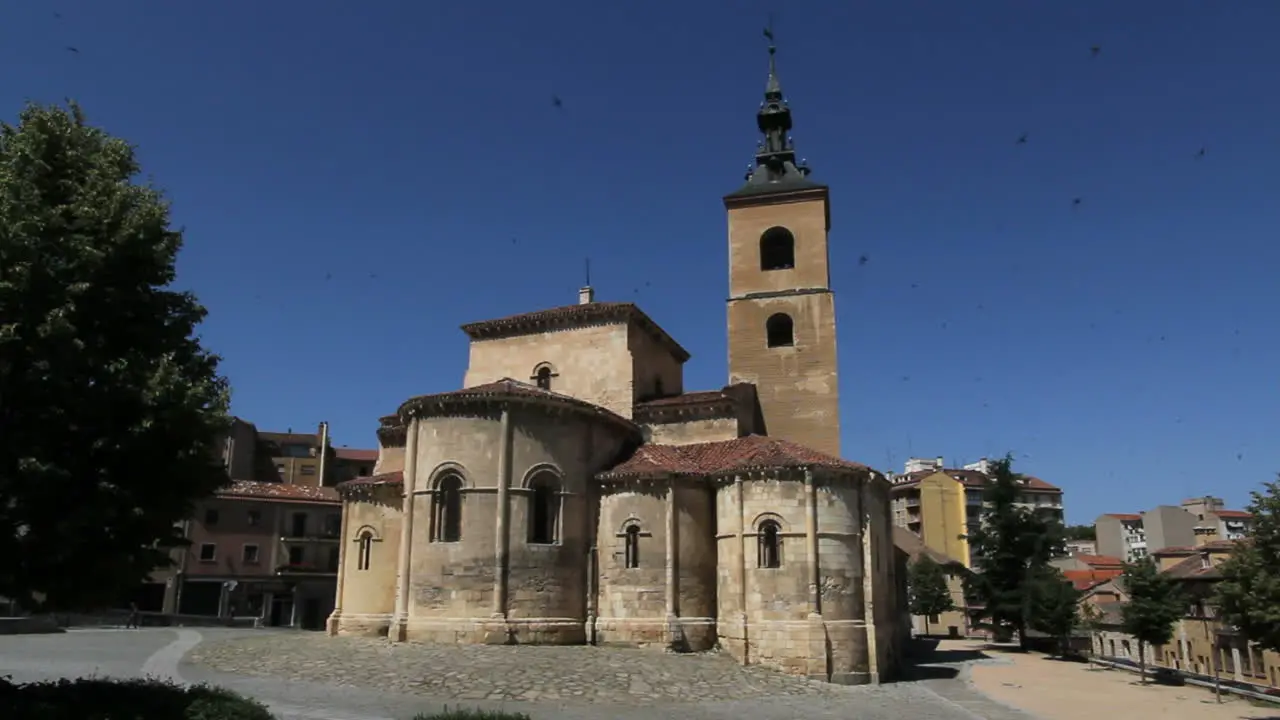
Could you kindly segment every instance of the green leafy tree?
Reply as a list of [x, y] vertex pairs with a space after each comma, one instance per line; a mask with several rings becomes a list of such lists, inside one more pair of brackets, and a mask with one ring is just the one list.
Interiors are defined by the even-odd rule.
[[984, 513], [981, 524], [969, 533], [968, 540], [973, 561], [971, 571], [965, 575], [966, 596], [977, 607], [970, 610], [974, 621], [988, 624], [997, 629], [1011, 629], [1017, 631], [1022, 649], [1027, 647], [1026, 631], [1030, 624], [1032, 591], [1036, 580], [1042, 577], [1051, 560], [1064, 552], [1061, 522], [1047, 515], [1018, 504], [1025, 491], [1026, 479], [1012, 469], [1012, 454], [990, 465], [991, 480], [984, 492]]
[[922, 553], [918, 559], [912, 563], [908, 569], [909, 606], [911, 614], [925, 617], [925, 633], [929, 634], [929, 618], [956, 609], [948, 584], [948, 575], [944, 568], [926, 553]]
[[1236, 545], [1231, 556], [1218, 567], [1222, 577], [1213, 600], [1224, 622], [1238, 629], [1248, 639], [1271, 651], [1280, 651], [1280, 482], [1264, 483], [1264, 492], [1253, 492], [1249, 510], [1253, 516], [1253, 528], [1249, 539]]
[[1070, 654], [1070, 638], [1080, 621], [1078, 610], [1081, 592], [1055, 568], [1050, 567], [1044, 569], [1039, 576], [1034, 579], [1031, 585], [1031, 601], [1030, 624], [1033, 629], [1051, 636], [1058, 641], [1061, 655], [1065, 657]]
[[1096, 540], [1096, 528], [1092, 525], [1071, 525], [1064, 528], [1064, 536], [1067, 540], [1090, 541]]
[[1137, 640], [1141, 681], [1146, 683], [1145, 664], [1145, 648], [1149, 645], [1164, 645], [1171, 641], [1176, 623], [1185, 615], [1186, 601], [1175, 581], [1159, 571], [1152, 558], [1143, 558], [1124, 566], [1123, 581], [1130, 600], [1122, 606], [1122, 629]]
[[134, 181], [140, 170], [131, 145], [87, 124], [79, 107], [26, 106], [16, 125], [0, 124], [0, 593], [27, 607], [57, 610], [98, 607], [117, 603], [155, 568], [168, 562], [168, 549], [184, 544], [175, 524], [190, 514], [193, 504], [227, 481], [215, 453], [216, 436], [227, 427], [228, 386], [217, 372], [218, 359], [203, 349], [194, 332], [206, 313], [191, 294], [170, 289], [183, 236], [170, 227], [168, 205], [157, 190]]

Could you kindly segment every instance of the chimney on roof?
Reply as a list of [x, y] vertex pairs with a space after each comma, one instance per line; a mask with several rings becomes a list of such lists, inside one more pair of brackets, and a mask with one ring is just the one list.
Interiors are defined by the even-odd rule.
[[943, 456], [937, 456], [936, 461], [936, 468], [941, 470], [944, 466], [944, 460]]
[[582, 287], [579, 291], [578, 304], [589, 304], [594, 302], [594, 290], [590, 285]]

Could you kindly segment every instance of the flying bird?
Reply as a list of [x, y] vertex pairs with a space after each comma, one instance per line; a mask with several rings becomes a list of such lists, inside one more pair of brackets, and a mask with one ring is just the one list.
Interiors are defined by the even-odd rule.
[[81, 53], [80, 52], [76, 47], [71, 46], [67, 46], [66, 49], [68, 51], [77, 54]]
[[563, 103], [561, 99], [558, 95], [552, 95], [552, 103], [554, 107], [559, 108], [563, 108]]
[[859, 258], [858, 262], [859, 266], [864, 266], [869, 262], [869, 258], [866, 254], [862, 254]]
[[1200, 148], [1196, 155], [1197, 158], [1203, 158], [1206, 154], [1207, 150], [1205, 147], [1201, 147], [1203, 148]]
[[1100, 46], [1095, 44], [1091, 46], [1091, 56], [1096, 57], [1100, 54], [1101, 50]]
[[1078, 208], [1082, 203], [1082, 198], [1077, 197], [1072, 200], [1072, 204], [1073, 208]]
[[1026, 144], [1028, 139], [1028, 133], [1024, 133], [1020, 135], [1016, 142], [1018, 144]]

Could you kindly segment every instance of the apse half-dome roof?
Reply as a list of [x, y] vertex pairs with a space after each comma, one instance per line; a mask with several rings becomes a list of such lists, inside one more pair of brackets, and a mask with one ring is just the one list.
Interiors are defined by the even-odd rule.
[[413, 397], [403, 403], [396, 413], [405, 422], [414, 417], [429, 417], [453, 414], [470, 409], [491, 407], [495, 404], [512, 404], [560, 410], [596, 418], [638, 438], [641, 433], [640, 428], [630, 420], [608, 409], [571, 396], [555, 392], [509, 378], [504, 378], [498, 381], [453, 391]]
[[646, 444], [639, 447], [627, 460], [610, 470], [596, 475], [600, 480], [652, 477], [664, 477], [674, 475], [719, 476], [741, 472], [803, 468], [819, 468], [867, 473], [875, 472], [864, 464], [838, 458], [786, 440], [756, 435], [749, 435], [731, 440], [681, 445]]

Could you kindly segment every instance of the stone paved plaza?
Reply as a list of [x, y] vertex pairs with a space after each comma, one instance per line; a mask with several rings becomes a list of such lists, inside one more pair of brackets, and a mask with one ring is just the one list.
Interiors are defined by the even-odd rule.
[[658, 651], [585, 647], [392, 645], [381, 639], [329, 638], [316, 633], [215, 628], [145, 629], [140, 631], [89, 629], [60, 634], [0, 637], [0, 673], [20, 682], [92, 675], [119, 677], [157, 676], [180, 682], [203, 682], [225, 687], [265, 701], [280, 720], [408, 720], [418, 714], [457, 706], [521, 711], [535, 720], [645, 720], [674, 717], [691, 720], [1026, 720], [1029, 716], [988, 700], [966, 683], [963, 669], [978, 656], [940, 653], [936, 663], [917, 672], [925, 679], [882, 686], [841, 687], [741, 666], [718, 654], [676, 655]]

